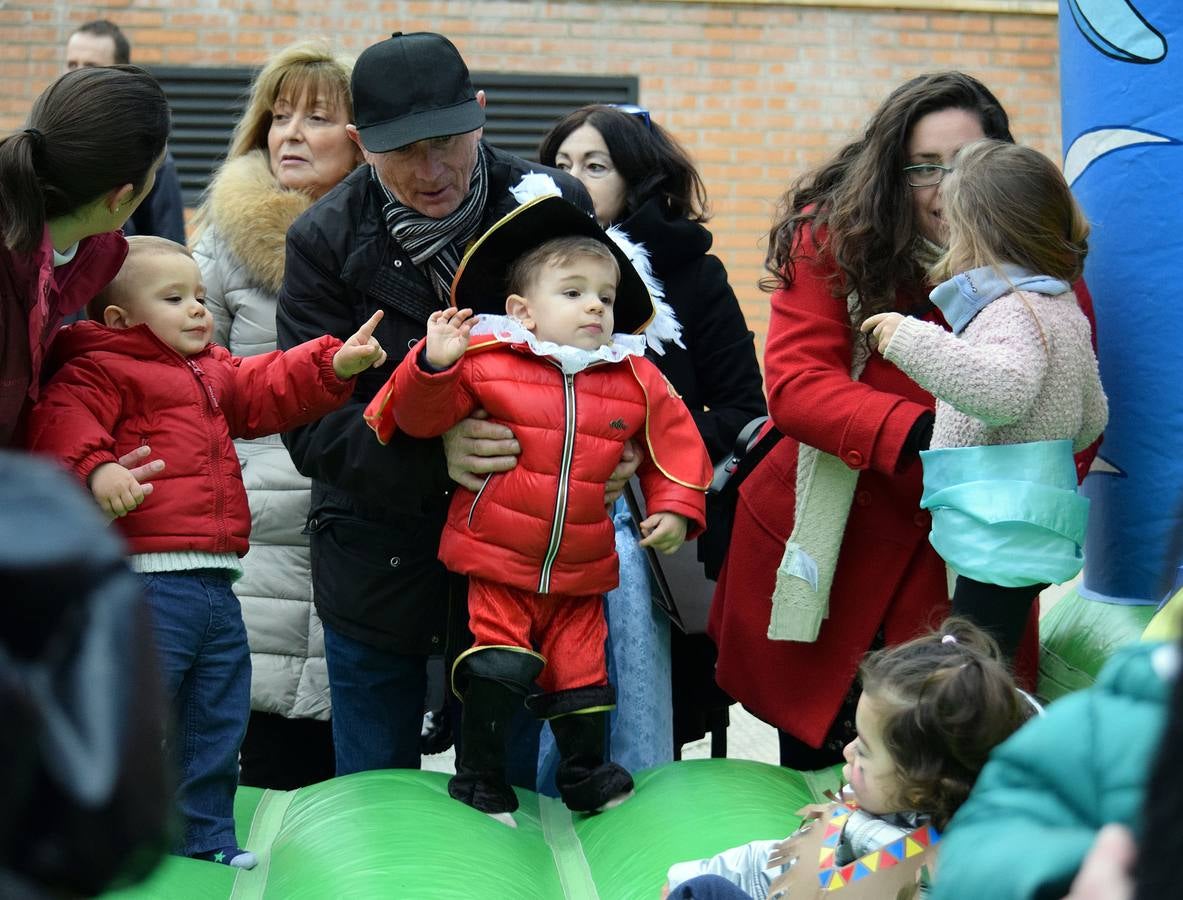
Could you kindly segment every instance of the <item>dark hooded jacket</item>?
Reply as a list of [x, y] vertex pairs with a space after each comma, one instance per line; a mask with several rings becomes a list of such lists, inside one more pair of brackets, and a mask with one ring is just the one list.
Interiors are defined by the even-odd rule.
[[[447, 572], [436, 556], [453, 485], [448, 477], [441, 439], [420, 440], [399, 433], [387, 446], [380, 444], [362, 416], [365, 407], [409, 349], [426, 331], [427, 317], [442, 305], [427, 278], [390, 234], [382, 212], [385, 199], [368, 166], [360, 166], [298, 219], [288, 231], [284, 283], [279, 295], [276, 324], [279, 347], [286, 348], [326, 333], [347, 339], [380, 308], [386, 314], [374, 333], [388, 354], [387, 363], [360, 375], [351, 402], [315, 423], [284, 434], [284, 441], [299, 471], [313, 480], [308, 530], [319, 537], [312, 546], [317, 609], [323, 620], [344, 636], [390, 652], [430, 655], [444, 652], [449, 637], [460, 638], [466, 620], [463, 595], [451, 590]], [[488, 166], [488, 199], [479, 234], [519, 204], [510, 191], [528, 171], [544, 172], [554, 178], [564, 196], [591, 213], [593, 207], [583, 187], [570, 176], [481, 144]]]

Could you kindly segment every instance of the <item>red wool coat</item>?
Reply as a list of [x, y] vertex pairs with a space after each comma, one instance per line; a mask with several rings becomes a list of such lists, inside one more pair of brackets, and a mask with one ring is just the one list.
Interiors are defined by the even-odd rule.
[[688, 538], [701, 533], [705, 522], [705, 493], [713, 470], [695, 423], [671, 385], [649, 360], [633, 356], [619, 363], [594, 365], [573, 376], [565, 376], [557, 365], [519, 346], [476, 338], [461, 361], [441, 373], [428, 373], [418, 365], [422, 341], [404, 359], [365, 413], [381, 439], [388, 440], [395, 427], [416, 437], [436, 437], [479, 407], [488, 411], [492, 420], [510, 426], [523, 449], [514, 470], [489, 476], [479, 494], [457, 488], [440, 544], [440, 559], [454, 572], [470, 574], [537, 593], [600, 594], [616, 587], [619, 577], [613, 525], [603, 506], [604, 486], [621, 457], [625, 440], [634, 436], [645, 441], [644, 458], [638, 474], [649, 512], [673, 512], [689, 519]]
[[[771, 418], [785, 436], [741, 486], [728, 556], [714, 596], [708, 630], [719, 648], [716, 677], [720, 686], [760, 718], [816, 747], [820, 746], [856, 676], [858, 664], [881, 628], [887, 644], [897, 644], [937, 624], [949, 613], [946, 565], [928, 542], [931, 514], [919, 508], [923, 469], [917, 456], [901, 459], [907, 434], [924, 411], [934, 409], [934, 399], [878, 353], [872, 354], [858, 382], [851, 380], [852, 332], [845, 301], [832, 297], [827, 271], [809, 259], [797, 262], [793, 287], [773, 293], [764, 365]], [[832, 585], [828, 615], [815, 642], [770, 641], [766, 636], [776, 571], [794, 522], [798, 441], [838, 456], [859, 474]], [[1034, 614], [1016, 665], [1033, 682], [1038, 644]], [[1091, 298], [1082, 283], [1075, 288], [1082, 307], [1092, 324]], [[915, 308], [925, 297], [899, 295], [897, 309]], [[1078, 473], [1083, 477], [1096, 447], [1078, 457]], [[945, 324], [935, 308], [923, 318]]]
[[40, 246], [29, 254], [10, 251], [0, 241], [0, 447], [21, 446], [28, 412], [38, 395], [44, 358], [62, 320], [83, 308], [118, 272], [127, 254], [127, 243], [120, 232], [103, 233], [82, 239], [70, 263], [55, 268], [53, 248], [47, 226]]
[[165, 469], [152, 480], [154, 491], [138, 509], [116, 521], [134, 553], [190, 551], [244, 555], [249, 548], [250, 512], [232, 439], [258, 437], [308, 423], [343, 404], [353, 390], [354, 380], [343, 381], [334, 374], [332, 359], [342, 342], [329, 336], [293, 348], [241, 359], [212, 343], [196, 356], [183, 357], [142, 325], [126, 330], [110, 329], [91, 321], [63, 328], [53, 346], [48, 370], [58, 369], [34, 406], [29, 425], [29, 449], [57, 458], [84, 483], [94, 469], [148, 443], [153, 457], [165, 460]]

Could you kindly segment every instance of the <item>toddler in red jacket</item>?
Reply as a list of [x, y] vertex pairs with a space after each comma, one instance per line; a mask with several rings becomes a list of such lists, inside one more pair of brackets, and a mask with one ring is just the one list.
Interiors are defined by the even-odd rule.
[[[129, 253], [118, 275], [90, 306], [99, 319], [64, 328], [54, 341], [47, 370], [54, 373], [31, 412], [30, 449], [56, 457], [85, 484], [128, 541], [131, 567], [141, 573], [153, 618], [155, 639], [177, 723], [171, 743], [180, 769], [179, 805], [186, 821], [177, 853], [243, 868], [255, 866], [255, 855], [237, 847], [233, 816], [239, 749], [249, 714], [250, 658], [240, 607], [231, 587], [249, 546], [250, 514], [232, 438], [266, 436], [313, 420], [340, 406], [353, 390], [353, 376], [386, 360], [372, 333], [382, 314], [378, 313], [345, 343], [328, 336], [286, 351], [239, 359], [209, 342], [213, 328], [198, 268], [185, 247], [159, 237], [129, 237]], [[166, 465], [152, 483], [142, 485], [118, 460], [149, 444]]]
[[645, 354], [656, 318], [665, 338], [679, 332], [654, 285], [658, 305], [627, 253], [638, 249], [607, 235], [593, 219], [553, 194], [524, 204], [490, 229], [467, 254], [452, 286], [452, 308], [431, 314], [426, 337], [406, 357], [367, 409], [367, 418], [383, 441], [397, 428], [420, 439], [441, 434], [478, 407], [512, 429], [523, 449], [514, 469], [489, 476], [479, 493], [457, 488], [438, 551], [448, 569], [469, 576], [469, 617], [475, 644], [452, 667], [453, 690], [464, 701], [457, 771], [449, 785], [450, 795], [511, 825], [518, 801], [504, 774], [506, 724], [524, 695], [528, 709], [550, 722], [561, 757], [555, 784], [564, 803], [574, 811], [600, 811], [628, 797], [634, 787], [628, 771], [604, 759], [605, 717], [616, 701], [605, 667], [602, 595], [619, 583], [613, 524], [603, 505], [604, 487], [631, 436], [646, 443], [638, 476], [650, 515], [640, 523], [643, 544], [670, 554], [704, 527], [704, 493], [711, 476], [710, 462], [694, 422], [681, 399]]

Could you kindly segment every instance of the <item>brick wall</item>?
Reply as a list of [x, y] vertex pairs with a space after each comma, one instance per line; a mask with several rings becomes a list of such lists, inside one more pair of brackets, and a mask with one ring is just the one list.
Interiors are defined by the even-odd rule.
[[[637, 75], [641, 102], [685, 143], [699, 164], [712, 199], [715, 247], [727, 266], [752, 328], [762, 337], [767, 322], [766, 297], [759, 291], [765, 235], [774, 203], [788, 182], [850, 137], [891, 87], [914, 74], [940, 68], [960, 68], [978, 76], [998, 94], [1012, 116], [1015, 137], [1059, 158], [1059, 100], [1056, 19], [1053, 15], [890, 9], [879, 0], [854, 0], [812, 7], [797, 3], [663, 2], [574, 2], [547, 0], [198, 0], [170, 4], [157, 0], [8, 0], [0, 9], [0, 129], [18, 128], [33, 97], [59, 73], [65, 41], [77, 23], [106, 16], [129, 33], [135, 63], [180, 65], [259, 64], [272, 51], [302, 37], [326, 34], [355, 54], [392, 30], [435, 30], [451, 36], [473, 70]], [[959, 5], [951, 1], [931, 4], [943, 10]], [[991, 7], [977, 0], [962, 6]]]

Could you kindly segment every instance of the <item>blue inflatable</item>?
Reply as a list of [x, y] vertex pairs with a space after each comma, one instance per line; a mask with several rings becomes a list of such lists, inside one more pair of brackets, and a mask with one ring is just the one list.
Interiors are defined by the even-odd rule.
[[1061, 83], [1066, 176], [1093, 226], [1085, 275], [1096, 306], [1101, 374], [1110, 402], [1110, 419], [1099, 456], [1085, 482], [1084, 493], [1092, 500], [1082, 596], [1114, 603], [1154, 604], [1169, 592], [1183, 555], [1183, 394], [1183, 324], [1178, 285], [1183, 269], [1183, 56], [1169, 51], [1183, 40], [1183, 2], [1167, 0], [1062, 0], [1060, 20]]

